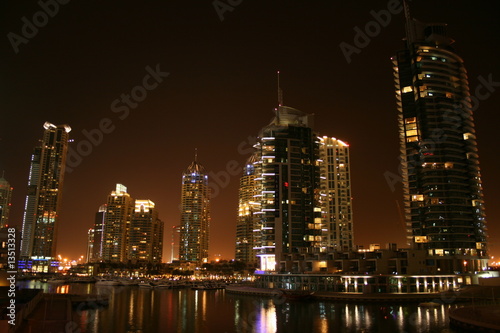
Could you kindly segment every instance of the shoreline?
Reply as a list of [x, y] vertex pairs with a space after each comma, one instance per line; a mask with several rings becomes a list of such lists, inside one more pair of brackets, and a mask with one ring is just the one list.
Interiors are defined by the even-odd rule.
[[[422, 293], [369, 293], [365, 294], [361, 293], [337, 292], [315, 292], [311, 295], [313, 300], [339, 301], [348, 302], [392, 302], [396, 301], [401, 302], [420, 302], [431, 301], [444, 304], [455, 302], [470, 302], [475, 299], [482, 300], [492, 300], [486, 295], [481, 295], [480, 291], [490, 287], [479, 287], [475, 286], [471, 294], [470, 290], [454, 292]], [[249, 286], [227, 286], [225, 290], [229, 293], [254, 296], [281, 297], [282, 293], [279, 289], [272, 289], [260, 288]], [[493, 300], [496, 298], [493, 296]]]

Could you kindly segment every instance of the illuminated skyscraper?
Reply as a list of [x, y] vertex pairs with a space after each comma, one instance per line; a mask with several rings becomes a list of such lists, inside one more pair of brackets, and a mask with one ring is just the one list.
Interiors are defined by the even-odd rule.
[[56, 125], [46, 122], [43, 126], [45, 130], [40, 144], [35, 148], [31, 158], [31, 163], [28, 186], [28, 194], [26, 198], [23, 225], [21, 247], [21, 259], [25, 260], [29, 259], [33, 260], [33, 270], [47, 271], [49, 262], [56, 257], [56, 247], [58, 222], [62, 197], [62, 193], [69, 134], [71, 128], [67, 125]]
[[400, 51], [392, 58], [396, 85], [396, 96], [398, 105], [405, 215], [409, 242], [415, 247], [427, 249], [438, 272], [447, 273], [485, 270], [487, 262], [487, 242], [485, 213], [473, 116], [467, 74], [463, 61], [455, 52], [452, 46], [453, 40], [446, 36], [446, 24], [427, 24], [409, 19], [409, 12], [406, 6], [407, 20], [406, 48]]
[[128, 258], [126, 259], [136, 262], [161, 263], [162, 259], [163, 241], [163, 223], [158, 216], [159, 215], [154, 203], [150, 200], [135, 200], [135, 209], [134, 209], [128, 234], [128, 243], [127, 248]]
[[122, 262], [126, 261], [127, 255], [127, 236], [130, 225], [132, 214], [134, 207], [134, 200], [127, 192], [127, 188], [121, 184], [116, 184], [116, 188], [108, 197], [106, 210], [104, 219], [102, 251], [102, 258], [104, 261], [115, 262]]
[[247, 263], [258, 263], [257, 252], [254, 248], [256, 246], [253, 234], [258, 225], [258, 215], [254, 213], [260, 210], [260, 201], [258, 195], [258, 183], [256, 179], [254, 163], [258, 161], [259, 158], [257, 154], [253, 154], [247, 161], [243, 170], [243, 174], [240, 179], [239, 194], [239, 200], [238, 217], [236, 229], [236, 248], [235, 259]]
[[195, 159], [184, 172], [182, 176], [181, 209], [180, 239], [179, 252], [179, 259], [198, 263], [202, 263], [208, 260], [209, 231], [210, 219], [210, 190], [208, 184], [208, 176], [203, 166], [199, 163]]
[[335, 138], [323, 136], [320, 140], [320, 173], [321, 197], [320, 195], [323, 223], [323, 233], [324, 237], [322, 246], [338, 251], [349, 251], [353, 249], [353, 215], [351, 203], [350, 167], [349, 150], [349, 145], [342, 141]]
[[11, 204], [12, 190], [14, 189], [10, 185], [8, 181], [2, 176], [0, 179], [0, 228], [4, 228], [5, 226], [9, 224], [9, 215]]
[[95, 216], [95, 220], [93, 228], [89, 229], [88, 236], [88, 241], [87, 262], [97, 262], [102, 260], [103, 243], [103, 238], [104, 234], [103, 231], [105, 220], [107, 205], [105, 204], [99, 207], [98, 211]]
[[270, 124], [261, 130], [256, 147], [259, 161], [255, 164], [256, 168], [255, 173], [260, 185], [258, 196], [260, 200], [260, 211], [256, 212], [260, 217], [256, 234], [258, 255], [260, 259], [261, 270], [273, 271], [282, 269], [278, 264], [285, 254], [301, 253], [306, 254], [320, 251], [322, 236], [322, 227], [321, 210], [319, 198], [320, 190], [319, 183], [320, 179], [318, 162], [319, 154], [319, 141], [312, 129], [312, 122], [313, 116], [293, 108], [283, 106], [279, 106], [276, 111], [276, 115]]

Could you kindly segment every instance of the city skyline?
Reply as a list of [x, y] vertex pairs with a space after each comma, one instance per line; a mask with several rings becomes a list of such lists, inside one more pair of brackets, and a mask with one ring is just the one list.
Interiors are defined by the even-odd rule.
[[[194, 149], [198, 146], [200, 158], [213, 176], [212, 238], [209, 252], [229, 259], [234, 257], [234, 238], [236, 227], [239, 177], [252, 146], [256, 130], [268, 122], [277, 104], [275, 70], [280, 70], [285, 104], [316, 115], [318, 131], [350, 143], [355, 244], [396, 242], [404, 248], [406, 233], [396, 201], [403, 207], [401, 184], [388, 182], [385, 174], [399, 175], [398, 128], [390, 59], [402, 46], [404, 17], [402, 13], [392, 15], [390, 21], [363, 47], [357, 46], [348, 63], [339, 44], [355, 45], [356, 27], [364, 30], [366, 24], [375, 20], [371, 12], [387, 9], [388, 1], [366, 4], [295, 4], [287, 7], [266, 3], [244, 3], [225, 13], [222, 22], [210, 2], [204, 5], [145, 5], [128, 28], [120, 17], [134, 10], [130, 4], [121, 5], [114, 29], [103, 16], [118, 8], [110, 4], [101, 4], [98, 16], [90, 5], [72, 3], [61, 7], [59, 13], [26, 44], [19, 45], [19, 53], [14, 53], [6, 37], [1, 51], [7, 60], [2, 69], [11, 85], [4, 87], [3, 109], [8, 111], [1, 125], [0, 169], [5, 170], [5, 178], [14, 187], [10, 223], [20, 228], [31, 149], [40, 136], [39, 126], [46, 120], [56, 123], [67, 123], [73, 128], [71, 149], [89, 154], [73, 156], [72, 171], [66, 174], [58, 251], [73, 258], [85, 254], [87, 231], [93, 224], [95, 211], [110, 187], [117, 183], [127, 184], [136, 197], [149, 198], [155, 202], [168, 230], [180, 220], [180, 176]], [[489, 227], [490, 255], [500, 255], [497, 199], [500, 185], [494, 128], [498, 115], [500, 67], [497, 61], [499, 28], [493, 14], [498, 5], [485, 2], [483, 7], [462, 2], [441, 2], [419, 1], [412, 4], [412, 16], [423, 21], [445, 22], [468, 71], [471, 91], [480, 101], [479, 109], [474, 113]], [[4, 5], [4, 30], [20, 33], [23, 15], [29, 18], [40, 8], [35, 4], [10, 4]], [[133, 108], [121, 102], [121, 93], [130, 94], [136, 86], [141, 86], [148, 96]], [[79, 18], [96, 15], [92, 30]], [[169, 241], [164, 241], [164, 260], [170, 257]], [[110, 105], [118, 99], [116, 111]], [[471, 20], [463, 20], [466, 12]]]

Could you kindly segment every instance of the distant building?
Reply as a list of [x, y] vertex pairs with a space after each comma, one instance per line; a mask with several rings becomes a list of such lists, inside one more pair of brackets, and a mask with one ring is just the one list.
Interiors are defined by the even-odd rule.
[[102, 260], [103, 255], [104, 233], [104, 228], [107, 205], [106, 204], [99, 206], [98, 212], [96, 212], [94, 225], [90, 230], [89, 228], [88, 237], [87, 262], [98, 262]]
[[127, 244], [128, 230], [130, 226], [134, 205], [134, 200], [127, 192], [127, 187], [121, 184], [116, 184], [116, 189], [108, 196], [106, 210], [104, 219], [102, 253], [102, 257], [103, 261], [112, 262], [125, 262], [127, 257]]
[[56, 258], [57, 231], [62, 197], [66, 158], [70, 128], [68, 125], [56, 125], [46, 122], [43, 126], [45, 130], [40, 144], [36, 146], [32, 155], [28, 186], [28, 193], [26, 199], [22, 230], [21, 251], [21, 260], [31, 260], [31, 270], [49, 272], [50, 263]]
[[179, 260], [199, 263], [208, 262], [209, 229], [210, 223], [210, 190], [208, 184], [208, 175], [203, 166], [195, 160], [189, 166], [184, 172], [182, 176], [181, 205], [181, 214], [180, 233]]
[[319, 141], [312, 128], [313, 116], [293, 108], [280, 105], [276, 110], [276, 115], [269, 125], [261, 130], [256, 146], [256, 153], [259, 158], [255, 172], [260, 185], [258, 196], [260, 203], [260, 211], [254, 213], [259, 215], [256, 236], [256, 248], [260, 262], [260, 269], [264, 271], [273, 271], [285, 269], [278, 265], [283, 255], [293, 253], [312, 253], [320, 251], [322, 239], [322, 226], [319, 185], [320, 177], [318, 161], [319, 155]]
[[243, 170], [243, 174], [240, 179], [239, 193], [238, 216], [236, 228], [236, 238], [235, 259], [250, 264], [256, 264], [258, 261], [256, 247], [254, 234], [254, 230], [257, 228], [259, 215], [255, 213], [260, 211], [260, 202], [259, 198], [260, 194], [258, 191], [258, 181], [256, 180], [255, 167], [254, 163], [258, 162], [259, 158], [257, 154], [253, 154], [247, 161]]
[[446, 24], [428, 24], [407, 18], [406, 48], [400, 51], [392, 58], [396, 85], [396, 95], [399, 114], [399, 127], [405, 216], [409, 242], [413, 247], [427, 250], [438, 271], [444, 273], [474, 272], [486, 269], [488, 256], [485, 212], [471, 100], [466, 70], [462, 59], [455, 52], [452, 46], [453, 40], [446, 35]]
[[323, 225], [323, 240], [322, 247], [333, 249], [335, 251], [349, 251], [354, 249], [354, 239], [353, 216], [351, 201], [351, 188], [350, 169], [349, 144], [335, 138], [325, 136], [320, 138], [320, 144], [319, 148], [320, 156], [320, 183], [321, 193], [320, 197]]
[[9, 223], [9, 215], [11, 204], [11, 200], [13, 188], [11, 187], [9, 182], [2, 176], [0, 179], [0, 228], [6, 227]]
[[155, 208], [155, 204], [150, 200], [135, 200], [135, 208], [132, 217], [128, 234], [127, 255], [127, 259], [134, 262], [162, 263], [163, 241], [163, 223], [159, 218], [158, 212]]

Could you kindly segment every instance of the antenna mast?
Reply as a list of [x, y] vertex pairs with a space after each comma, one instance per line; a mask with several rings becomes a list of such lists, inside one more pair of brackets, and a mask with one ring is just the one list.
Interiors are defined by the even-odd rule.
[[280, 87], [280, 72], [278, 69], [277, 74], [277, 81], [278, 87], [277, 85], [278, 91], [278, 106], [283, 106], [283, 93], [281, 88]]
[[412, 20], [410, 11], [410, 7], [407, 0], [403, 0], [404, 11], [405, 17], [406, 32], [406, 36], [408, 48], [410, 48], [410, 46], [415, 40], [414, 32], [414, 28]]

